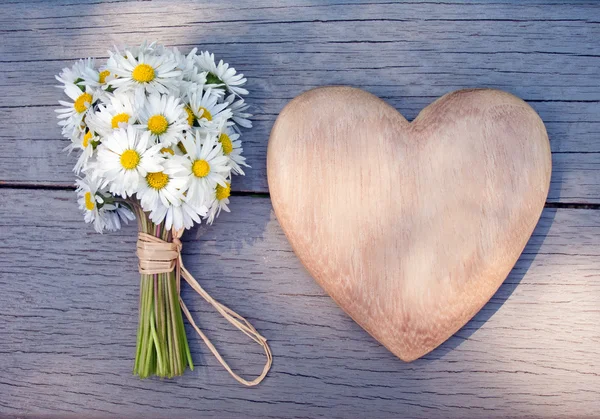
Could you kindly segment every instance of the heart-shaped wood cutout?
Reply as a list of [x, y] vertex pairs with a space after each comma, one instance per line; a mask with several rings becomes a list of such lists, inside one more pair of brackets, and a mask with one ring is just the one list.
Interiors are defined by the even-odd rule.
[[462, 90], [445, 95], [423, 110], [412, 123], [380, 99], [364, 91], [348, 87], [325, 87], [309, 91], [292, 100], [280, 114], [272, 130], [268, 148], [268, 181], [275, 213], [295, 252], [313, 277], [352, 318], [393, 353], [405, 361], [417, 359], [437, 347], [465, 324], [492, 296], [512, 269], [533, 231], [542, 211], [549, 188], [551, 169], [551, 152], [545, 127], [536, 112], [522, 100], [502, 91], [487, 89]]

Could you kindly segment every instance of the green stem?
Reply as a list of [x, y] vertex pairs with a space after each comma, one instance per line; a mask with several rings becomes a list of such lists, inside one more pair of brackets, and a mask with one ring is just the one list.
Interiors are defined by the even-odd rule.
[[150, 323], [151, 327], [151, 333], [153, 341], [154, 342], [157, 355], [158, 369], [158, 375], [166, 375], [163, 369], [162, 350], [161, 351], [162, 344], [159, 340], [155, 327], [155, 323], [154, 310], [151, 310], [151, 319]]
[[[193, 369], [192, 361], [183, 321], [177, 289], [175, 272], [150, 275], [141, 275], [140, 282], [139, 317], [136, 345], [136, 356], [133, 372], [141, 378], [145, 378], [154, 375], [162, 377], [171, 377], [183, 374], [187, 366]], [[137, 216], [140, 231], [159, 237], [166, 241], [170, 241], [170, 232], [165, 230], [161, 225], [156, 225], [150, 221], [137, 203], [131, 203], [131, 207]]]
[[179, 347], [180, 335], [180, 331], [177, 324], [176, 317], [176, 312], [180, 312], [178, 301], [174, 300], [173, 285], [173, 281], [169, 280], [168, 283], [167, 289], [169, 305], [170, 318], [172, 329], [173, 334], [172, 335], [173, 357], [175, 368], [174, 375], [180, 375], [179, 371], [181, 368], [182, 363], [181, 363]]
[[166, 342], [168, 350], [168, 355], [170, 370], [172, 374], [175, 370], [174, 355], [174, 350], [172, 342], [173, 336], [173, 332], [171, 322], [167, 319], [169, 319], [168, 313], [170, 313], [170, 304], [169, 300], [165, 297], [167, 294], [166, 288], [167, 284], [165, 282], [163, 290], [163, 295], [165, 307], [166, 319], [165, 323], [166, 329]]
[[139, 308], [138, 325], [139, 323], [137, 334], [136, 352], [136, 356], [134, 366], [134, 375], [138, 370], [140, 364], [139, 360], [141, 351], [140, 352], [142, 337], [142, 312], [143, 314], [142, 305], [142, 295], [143, 279], [141, 276], [140, 281], [140, 289]]

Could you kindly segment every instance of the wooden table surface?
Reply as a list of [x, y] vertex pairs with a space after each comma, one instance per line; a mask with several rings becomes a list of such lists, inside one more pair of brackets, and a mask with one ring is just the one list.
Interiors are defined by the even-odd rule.
[[[0, 6], [0, 300], [0, 416], [107, 417], [418, 417], [599, 417], [600, 405], [600, 2], [510, 1], [477, 2], [449, 1], [406, 2], [341, 0], [284, 2], [275, 0], [202, 2], [190, 1], [40, 1], [4, 0]], [[517, 265], [491, 301], [452, 338], [421, 360], [404, 364], [353, 323], [311, 279], [291, 250], [272, 211], [266, 182], [265, 159], [268, 136], [276, 115], [289, 100], [307, 89], [327, 84], [346, 84], [363, 88], [385, 99], [410, 119], [437, 96], [466, 86], [502, 88], [525, 99], [545, 121], [551, 142], [554, 168], [550, 193], [541, 220]], [[195, 335], [187, 329], [197, 369], [174, 380], [139, 380], [132, 375], [137, 321], [138, 277], [134, 252], [136, 231], [132, 225], [117, 233], [99, 235], [83, 222], [73, 191], [73, 158], [61, 151], [69, 142], [61, 137], [54, 112], [60, 93], [53, 76], [76, 59], [90, 56], [106, 58], [109, 46], [138, 43], [147, 38], [187, 50], [195, 46], [211, 50], [247, 75], [255, 126], [244, 138], [246, 155], [253, 168], [236, 186], [231, 212], [212, 225], [193, 229], [184, 236], [184, 263], [214, 297], [246, 316], [269, 340], [275, 357], [272, 371], [260, 387], [243, 388], [229, 377]], [[181, 294], [199, 322], [234, 366], [251, 375], [260, 372], [263, 360], [259, 347], [250, 344], [186, 287]]]

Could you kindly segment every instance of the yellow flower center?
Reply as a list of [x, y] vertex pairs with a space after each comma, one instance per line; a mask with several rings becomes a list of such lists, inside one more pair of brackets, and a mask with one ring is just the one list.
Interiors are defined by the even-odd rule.
[[216, 191], [216, 197], [219, 201], [225, 199], [229, 197], [231, 192], [231, 185], [230, 183], [226, 183], [227, 187], [222, 187], [221, 185], [217, 184]]
[[168, 153], [172, 155], [174, 155], [174, 152], [172, 148], [169, 148], [165, 147], [160, 150], [161, 153]]
[[209, 121], [212, 121], [212, 116], [210, 112], [205, 108], [203, 107], [199, 107], [198, 112], [202, 111], [201, 118], [205, 119]]
[[[83, 113], [91, 103], [93, 98], [91, 94], [87, 93], [83, 93], [75, 100], [74, 105], [74, 109], [79, 113]], [[88, 106], [85, 106], [87, 102]]]
[[140, 161], [140, 156], [136, 150], [129, 149], [124, 151], [121, 155], [120, 160], [121, 166], [127, 170], [135, 169], [138, 165]]
[[84, 196], [85, 202], [85, 206], [87, 210], [91, 211], [93, 210], [95, 206], [95, 202], [92, 198], [91, 192], [87, 191]]
[[88, 132], [84, 134], [82, 143], [83, 147], [83, 148], [87, 148], [89, 144], [89, 142], [92, 137], [92, 133], [93, 132], [89, 131]]
[[210, 171], [210, 166], [208, 162], [204, 160], [195, 160], [192, 166], [192, 171], [196, 177], [200, 177], [200, 178], [204, 177], [208, 175]]
[[163, 189], [167, 185], [169, 181], [169, 177], [163, 172], [155, 172], [153, 173], [148, 173], [146, 177], [147, 182], [150, 187], [157, 190]]
[[233, 150], [233, 146], [230, 138], [226, 133], [222, 133], [219, 138], [219, 140], [222, 146], [223, 151], [225, 155], [229, 155], [232, 151]]
[[166, 132], [168, 127], [168, 121], [164, 116], [159, 114], [160, 115], [154, 115], [150, 117], [147, 124], [148, 128], [152, 133], [156, 135], [160, 135]]
[[192, 110], [188, 105], [187, 107], [186, 105], [185, 110], [187, 114], [187, 120], [189, 125], [192, 126], [195, 121], [196, 118]]
[[130, 116], [129, 114], [125, 113], [119, 113], [113, 117], [111, 121], [111, 125], [113, 129], [119, 128], [119, 124], [123, 122], [124, 123], [128, 123]]
[[99, 73], [99, 83], [103, 84], [106, 82], [106, 78], [110, 75], [110, 72], [107, 70], [105, 70]]
[[138, 64], [134, 69], [132, 73], [132, 78], [136, 81], [142, 83], [146, 83], [152, 81], [155, 77], [155, 72], [152, 66], [145, 64]]

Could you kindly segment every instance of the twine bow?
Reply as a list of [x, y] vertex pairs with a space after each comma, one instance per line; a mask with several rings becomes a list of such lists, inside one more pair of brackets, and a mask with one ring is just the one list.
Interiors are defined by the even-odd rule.
[[[255, 386], [263, 380], [270, 369], [272, 362], [272, 354], [266, 339], [242, 316], [212, 298], [200, 285], [184, 266], [181, 255], [182, 244], [180, 238], [184, 230], [177, 231], [173, 230], [172, 234], [173, 238], [171, 242], [167, 242], [159, 238], [143, 232], [138, 232], [137, 255], [139, 259], [139, 273], [144, 274], [150, 274], [168, 273], [175, 270], [178, 295], [181, 308], [190, 323], [207, 346], [223, 367], [240, 383], [247, 386]], [[234, 372], [212, 343], [196, 324], [186, 305], [180, 295], [180, 281], [181, 277], [201, 296], [209, 303], [230, 323], [261, 346], [265, 352], [267, 360], [262, 372], [258, 377], [251, 381], [245, 380]]]

